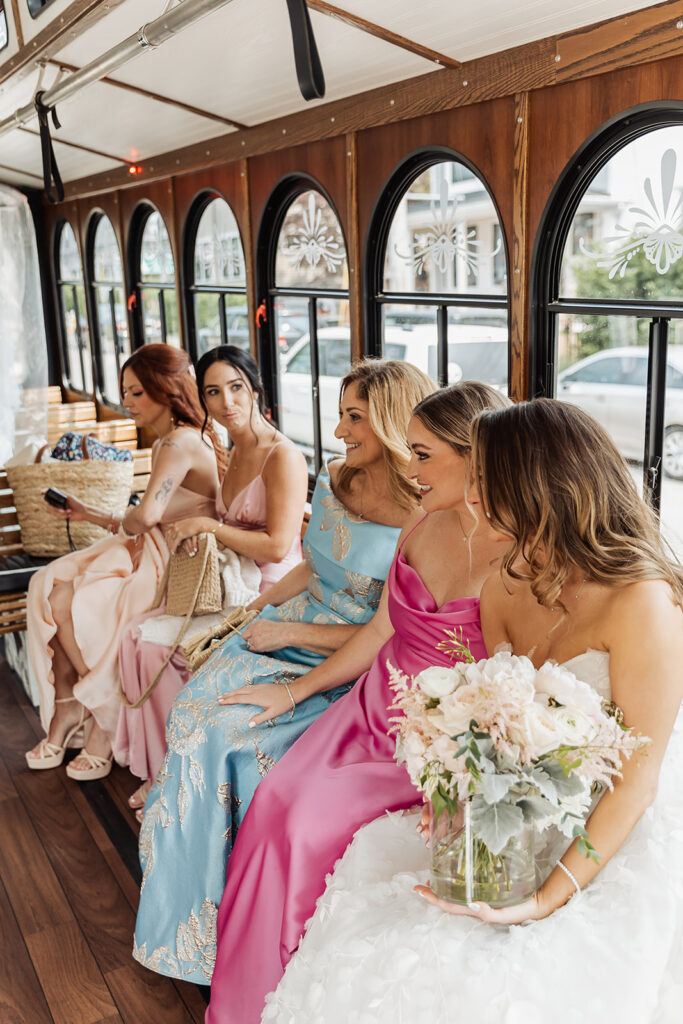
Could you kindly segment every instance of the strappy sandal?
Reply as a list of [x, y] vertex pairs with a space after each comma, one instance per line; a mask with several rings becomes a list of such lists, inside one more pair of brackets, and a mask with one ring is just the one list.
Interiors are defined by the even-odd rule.
[[[68, 746], [84, 742], [84, 727], [90, 716], [87, 712], [85, 706], [81, 704], [81, 710], [79, 721], [67, 732], [61, 745], [51, 742], [45, 736], [40, 742], [37, 753], [30, 751], [26, 752], [25, 756], [28, 767], [32, 770], [44, 770], [59, 767], [62, 763]], [[78, 702], [75, 697], [55, 699], [55, 703], [63, 703]]]
[[88, 762], [89, 767], [84, 769], [76, 768], [71, 762], [67, 765], [65, 770], [67, 775], [71, 778], [77, 781], [92, 781], [102, 779], [108, 776], [111, 772], [113, 761], [113, 753], [107, 758], [92, 754], [83, 747], [75, 760], [82, 758]]
[[143, 809], [152, 784], [151, 780], [147, 780], [140, 785], [127, 800], [128, 806], [135, 811]]

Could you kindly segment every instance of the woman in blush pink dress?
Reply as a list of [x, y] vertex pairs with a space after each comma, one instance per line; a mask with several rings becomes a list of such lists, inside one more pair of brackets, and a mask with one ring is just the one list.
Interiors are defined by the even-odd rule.
[[215, 502], [220, 472], [225, 466], [225, 453], [211, 430], [211, 442], [201, 436], [202, 412], [188, 355], [169, 346], [151, 344], [139, 349], [123, 364], [120, 382], [122, 401], [138, 426], [153, 430], [159, 437], [153, 446], [151, 478], [139, 506], [130, 508], [121, 519], [69, 496], [67, 509], [50, 509], [57, 517], [91, 521], [117, 534], [54, 561], [36, 573], [30, 581], [27, 606], [28, 651], [39, 688], [41, 721], [47, 736], [25, 755], [29, 769], [51, 769], [62, 764], [66, 747], [83, 739], [83, 724], [88, 720], [87, 744], [65, 770], [70, 777], [81, 781], [105, 777], [111, 769], [111, 742], [116, 729], [119, 711], [117, 652], [121, 636], [126, 623], [150, 606], [169, 555], [163, 528], [175, 520], [210, 510]]
[[[260, 593], [267, 589], [302, 560], [300, 533], [307, 490], [307, 471], [304, 455], [267, 420], [264, 392], [257, 365], [248, 353], [233, 346], [221, 346], [206, 353], [197, 364], [197, 385], [207, 424], [211, 418], [227, 428], [232, 444], [226, 473], [211, 516], [193, 516], [176, 523], [167, 536], [172, 550], [182, 543], [195, 551], [197, 533], [214, 532], [219, 543], [255, 560], [261, 572]], [[116, 760], [144, 782], [130, 797], [130, 806], [141, 812], [148, 791], [166, 753], [165, 726], [171, 704], [190, 676], [183, 653], [177, 648], [149, 699], [137, 709], [123, 707], [113, 747]], [[150, 685], [168, 654], [168, 646], [142, 639], [140, 627], [148, 618], [165, 614], [164, 606], [135, 618], [126, 628], [119, 652], [120, 675], [127, 698], [132, 704]]]
[[[390, 692], [388, 662], [412, 674], [431, 664], [449, 664], [449, 656], [436, 648], [447, 630], [458, 630], [476, 658], [485, 656], [479, 617], [479, 593], [484, 580], [503, 553], [500, 540], [466, 499], [466, 459], [471, 421], [485, 408], [502, 408], [508, 401], [486, 385], [465, 381], [428, 397], [416, 407], [408, 432], [411, 459], [408, 471], [421, 488], [423, 509], [403, 531], [378, 613], [331, 658], [289, 685], [296, 703], [359, 675], [371, 665], [350, 692], [323, 714], [261, 782], [239, 831], [228, 870], [226, 888], [218, 915], [216, 960], [206, 1024], [258, 1024], [267, 993], [276, 986], [325, 887], [325, 878], [358, 828], [385, 812], [409, 807], [420, 801], [404, 767], [395, 764], [393, 739], [388, 735]], [[279, 687], [266, 685], [235, 691], [220, 699], [226, 704], [247, 703], [265, 708], [254, 720], [257, 724], [286, 711]]]

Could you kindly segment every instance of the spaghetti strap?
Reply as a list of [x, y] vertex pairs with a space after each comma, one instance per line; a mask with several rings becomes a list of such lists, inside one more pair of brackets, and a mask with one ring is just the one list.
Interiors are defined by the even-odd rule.
[[425, 513], [423, 517], [412, 527], [403, 539], [400, 544], [396, 553], [397, 557], [402, 553], [404, 546], [406, 542], [418, 526], [420, 526], [425, 520], [428, 517], [429, 513]]
[[263, 473], [263, 471], [268, 460], [273, 451], [284, 444], [284, 441], [279, 441], [271, 447], [266, 456], [262, 464], [259, 475], [260, 477]]

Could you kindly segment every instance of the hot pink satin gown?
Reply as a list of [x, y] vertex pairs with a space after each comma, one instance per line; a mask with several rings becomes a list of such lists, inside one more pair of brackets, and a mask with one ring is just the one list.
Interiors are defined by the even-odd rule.
[[[150, 698], [138, 709], [122, 708], [113, 745], [114, 757], [119, 764], [128, 766], [132, 774], [144, 780], [155, 778], [166, 754], [165, 726], [172, 703], [191, 675], [181, 650], [177, 649]], [[129, 700], [133, 703], [154, 679], [168, 652], [167, 646], [141, 640], [138, 627], [147, 617], [164, 614], [165, 605], [158, 609], [138, 616], [130, 622], [123, 634], [119, 654], [119, 669], [123, 688]], [[266, 457], [259, 475], [237, 494], [227, 510], [220, 491], [217, 496], [215, 509], [203, 515], [214, 515], [227, 525], [246, 530], [264, 530], [266, 525], [266, 488], [262, 476], [263, 469], [276, 444]], [[279, 562], [256, 562], [261, 571], [260, 593], [265, 591], [302, 560], [301, 540], [297, 533], [285, 558]]]
[[259, 1024], [266, 994], [276, 987], [325, 886], [325, 879], [357, 830], [385, 812], [409, 808], [422, 800], [404, 768], [394, 761], [395, 739], [388, 735], [388, 707], [394, 697], [388, 683], [387, 661], [412, 675], [429, 665], [449, 665], [449, 656], [436, 648], [447, 630], [460, 629], [475, 658], [487, 657], [481, 631], [478, 599], [457, 599], [438, 608], [419, 576], [399, 551], [388, 576], [389, 613], [395, 632], [380, 651], [370, 670], [314, 723], [261, 782], [239, 831], [229, 864], [226, 887], [218, 915], [216, 963], [205, 1024]]
[[[129, 539], [121, 534], [103, 539], [83, 549], [56, 559], [33, 575], [29, 583], [27, 606], [28, 652], [38, 685], [41, 723], [46, 732], [53, 717], [55, 694], [51, 642], [57, 631], [49, 599], [54, 586], [60, 582], [69, 582], [74, 586], [71, 613], [75, 639], [88, 671], [74, 686], [73, 695], [90, 711], [97, 723], [112, 740], [115, 734], [121, 705], [118, 690], [118, 649], [125, 626], [151, 605], [169, 555], [162, 528], [156, 526], [148, 532]], [[215, 501], [180, 485], [172, 495], [161, 522], [162, 527], [186, 517], [211, 514]]]

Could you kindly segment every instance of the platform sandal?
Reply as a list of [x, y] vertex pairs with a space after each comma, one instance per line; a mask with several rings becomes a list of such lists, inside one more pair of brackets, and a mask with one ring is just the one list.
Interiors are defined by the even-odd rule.
[[82, 758], [88, 762], [89, 768], [76, 768], [72, 762], [67, 765], [65, 770], [67, 775], [71, 778], [77, 781], [92, 781], [102, 779], [108, 776], [111, 772], [113, 761], [113, 753], [107, 758], [91, 754], [84, 746], [75, 759]]
[[[61, 745], [51, 742], [45, 736], [40, 742], [37, 753], [30, 751], [26, 752], [25, 757], [30, 770], [45, 770], [57, 767], [62, 764], [68, 746], [84, 742], [84, 727], [90, 716], [85, 706], [81, 704], [81, 712], [79, 720], [66, 734]], [[55, 704], [61, 703], [78, 702], [75, 697], [55, 699]]]

